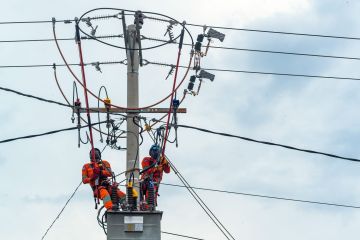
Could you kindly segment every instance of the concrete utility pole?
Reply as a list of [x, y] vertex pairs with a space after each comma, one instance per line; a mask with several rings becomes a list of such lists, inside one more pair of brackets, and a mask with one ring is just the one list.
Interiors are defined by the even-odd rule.
[[[127, 108], [139, 108], [139, 66], [140, 62], [139, 55], [139, 51], [133, 49], [139, 49], [139, 44], [137, 40], [137, 36], [136, 25], [129, 25], [127, 32], [127, 41], [128, 45], [127, 56]], [[138, 181], [139, 177], [139, 127], [133, 122], [139, 120], [136, 118], [139, 114], [135, 112], [133, 113], [127, 113], [127, 143], [126, 166], [126, 171], [127, 169], [126, 178], [128, 183], [130, 174], [133, 172], [134, 174], [134, 186], [138, 193], [139, 193]]]

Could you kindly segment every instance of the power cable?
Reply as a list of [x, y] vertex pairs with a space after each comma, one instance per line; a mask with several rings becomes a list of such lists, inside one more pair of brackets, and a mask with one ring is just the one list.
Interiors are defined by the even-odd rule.
[[[21, 24], [38, 24], [47, 23], [51, 23], [54, 21], [50, 20], [34, 20], [32, 21], [8, 21], [0, 22], [0, 25], [4, 25]], [[61, 22], [66, 23], [70, 23], [74, 21], [75, 20], [57, 20], [55, 21], [59, 23]]]
[[[42, 39], [24, 39], [6, 40], [0, 40], [0, 43], [17, 43], [36, 42], [52, 42], [55, 40], [52, 38], [46, 38]], [[97, 36], [95, 37], [101, 39], [104, 38], [123, 38], [123, 36], [121, 35], [105, 35], [101, 36]], [[73, 37], [69, 37], [71, 38], [58, 38], [58, 41], [75, 41], [75, 38]], [[93, 40], [93, 38], [82, 36], [81, 39], [84, 40]]]
[[246, 137], [231, 134], [219, 132], [197, 127], [185, 125], [175, 125], [178, 127], [196, 130], [217, 135], [228, 137], [241, 139], [246, 141], [258, 143], [267, 145], [280, 147], [292, 150], [309, 153], [314, 154], [322, 155], [343, 160], [356, 162], [360, 162], [360, 159], [354, 158], [345, 157], [333, 154], [317, 151], [306, 149], [291, 146], [272, 142], [258, 140]]
[[[43, 133], [30, 135], [19, 137], [2, 140], [1, 139], [0, 144], [24, 139], [28, 139], [38, 137], [55, 134], [61, 132], [69, 131], [73, 130], [77, 130], [79, 128], [83, 128], [88, 127], [88, 125], [84, 125], [84, 126], [77, 127], [79, 126], [67, 128], [55, 130]], [[93, 126], [99, 124], [99, 123], [94, 123], [90, 125]], [[107, 123], [104, 121], [100, 123]]]
[[82, 183], [81, 181], [77, 187], [76, 187], [74, 191], [71, 195], [70, 197], [66, 202], [64, 206], [59, 213], [55, 218], [46, 231], [42, 237], [41, 240], [43, 240], [46, 236], [50, 229], [54, 226], [55, 222], [59, 219], [61, 215], [67, 206], [68, 204], [75, 195], [77, 191], [82, 184]]
[[[360, 57], [353, 57], [341, 56], [321, 54], [306, 53], [294, 52], [281, 51], [269, 50], [258, 49], [244, 48], [233, 47], [219, 46], [211, 46], [210, 44], [209, 48], [227, 50], [242, 51], [262, 53], [277, 54], [288, 55], [301, 56], [310, 57], [329, 58], [333, 59], [356, 60], [360, 60]], [[55, 40], [52, 38], [50, 39], [29, 39], [7, 40], [0, 40], [0, 43], [14, 43], [37, 42], [51, 42]], [[146, 40], [162, 42], [170, 42], [167, 40], [146, 37], [143, 36], [143, 40]], [[123, 38], [123, 35], [107, 35], [105, 36], [98, 36], [95, 38]], [[70, 38], [59, 38], [58, 41], [66, 41], [70, 40], [74, 41], [74, 37]], [[81, 39], [92, 40], [94, 38], [87, 37], [81, 37]], [[188, 42], [183, 44], [187, 46], [192, 46]], [[176, 44], [178, 43], [174, 41], [169, 43]]]
[[[284, 51], [266, 50], [257, 49], [245, 48], [232, 47], [220, 46], [216, 46], [208, 45], [209, 48], [225, 50], [243, 51], [252, 52], [262, 53], [279, 54], [287, 55], [302, 56], [309, 57], [330, 58], [334, 59], [355, 60], [360, 60], [360, 57], [356, 57], [338, 56], [334, 55], [316, 54], [309, 53], [291, 52]], [[167, 42], [167, 40], [160, 39], [147, 37], [143, 36], [144, 40], [154, 41], [161, 42]], [[185, 43], [183, 44], [186, 46], [191, 46], [191, 44]], [[172, 42], [173, 44], [177, 44], [177, 42]]]
[[165, 156], [167, 159], [171, 167], [174, 171], [175, 173], [186, 188], [200, 206], [210, 218], [217, 227], [223, 234], [228, 240], [233, 239], [231, 240], [235, 240], [235, 239], [232, 235], [211, 210], [207, 205], [200, 197], [196, 192], [194, 189], [190, 188], [190, 184], [187, 181], [178, 170], [170, 160]]
[[197, 24], [187, 23], [187, 25], [192, 26], [194, 26], [204, 28], [205, 26], [209, 28], [238, 31], [255, 32], [262, 33], [279, 34], [288, 35], [301, 36], [310, 37], [329, 38], [337, 39], [354, 40], [360, 40], [360, 38], [358, 37], [341, 36], [331, 35], [318, 34], [302, 33], [292, 32], [282, 31], [264, 30], [258, 29], [242, 28], [234, 27], [214, 26], [209, 26]]
[[[194, 189], [189, 188], [190, 185], [178, 170], [175, 166], [165, 154], [164, 156], [167, 160], [169, 163], [171, 168], [175, 173], [176, 175], [186, 188], [187, 189], [194, 199], [204, 211], [226, 238], [226, 239], [231, 240], [229, 239], [235, 240], [235, 239], [232, 235], [216, 216], [209, 208], [206, 204], [196, 192]], [[148, 132], [148, 133], [150, 137], [154, 143], [156, 142], [152, 135]]]
[[[0, 68], [34, 68], [49, 67], [53, 67], [54, 65], [57, 67], [66, 67], [66, 64], [55, 64], [55, 63], [53, 64], [39, 64], [21, 65], [0, 65]], [[108, 65], [119, 64], [126, 65], [125, 60], [121, 60], [123, 61], [108, 61], [96, 62], [92, 62], [84, 63], [84, 66], [93, 66], [95, 63], [101, 65]], [[80, 66], [80, 64], [76, 63], [70, 63], [67, 65], [72, 66]]]
[[[210, 26], [192, 23], [186, 23], [186, 25], [191, 26], [204, 28], [204, 27], [217, 29], [228, 30], [238, 31], [253, 32], [263, 33], [278, 34], [286, 35], [303, 36], [310, 37], [331, 38], [335, 39], [356, 40], [360, 40], [360, 37], [340, 36], [335, 35], [315, 34], [306, 33], [292, 32], [283, 31], [267, 30], [260, 29], [244, 28], [236, 27], [214, 26]], [[53, 23], [53, 21], [51, 20], [35, 20], [31, 21], [14, 21], [0, 22], [0, 25], [13, 24], [30, 24], [49, 23]], [[75, 21], [73, 20], [55, 20], [55, 22], [60, 23], [70, 23]], [[146, 16], [146, 18], [151, 19], [160, 20], [162, 19], [157, 19]], [[116, 17], [110, 15], [105, 18], [114, 17]], [[158, 15], [162, 16], [169, 17], [161, 14]], [[164, 19], [162, 20], [167, 22], [170, 20], [166, 20]], [[112, 9], [108, 8], [108, 10], [116, 10]], [[88, 12], [93, 11], [92, 9]], [[130, 12], [134, 12], [136, 11], [132, 11]], [[130, 10], [125, 10], [128, 11]]]
[[[314, 78], [325, 79], [348, 80], [352, 80], [359, 81], [360, 78], [346, 77], [334, 76], [312, 75], [303, 74], [281, 73], [273, 72], [253, 71], [241, 70], [231, 69], [209, 68], [200, 68], [207, 71], [229, 72], [232, 73], [257, 74], [262, 75], [287, 76], [290, 77], [297, 77]], [[33, 64], [31, 65], [0, 65], [0, 68], [28, 68], [49, 67], [53, 67], [53, 64]], [[106, 61], [104, 62], [97, 62], [101, 65], [106, 65], [121, 64], [126, 65], [125, 61]], [[146, 64], [170, 67], [174, 64], [155, 62], [146, 60]], [[66, 67], [66, 64], [56, 64], [56, 66], [62, 67]], [[79, 66], [79, 64], [69, 63], [68, 66]], [[179, 68], [184, 68], [188, 69], [188, 66], [181, 65]], [[88, 66], [92, 65], [92, 63], [84, 63], [84, 66]], [[181, 86], [183, 82], [178, 85], [177, 89]], [[120, 108], [115, 105], [112, 105], [114, 108]], [[160, 101], [166, 100], [165, 98]], [[166, 96], [170, 98], [170, 95]]]
[[[55, 28], [55, 24], [53, 24], [53, 34], [56, 46], [61, 57], [64, 63], [71, 74], [74, 78], [86, 91], [87, 92], [95, 98], [104, 103], [105, 103], [104, 100], [98, 98], [96, 94], [95, 94], [87, 88], [82, 83], [73, 71], [71, 67], [69, 65], [61, 49], [58, 41], [57, 40], [56, 32]], [[163, 102], [169, 98], [172, 94], [174, 92], [171, 92], [171, 93], [162, 99], [157, 102], [147, 106], [143, 107], [133, 108], [129, 108], [115, 105], [111, 103], [107, 105], [114, 107], [114, 108], [132, 110], [139, 110], [147, 108], [153, 107]], [[190, 56], [188, 66], [183, 78], [177, 86], [175, 90], [176, 92], [181, 85], [182, 85], [186, 78], [189, 72], [191, 65], [193, 57], [193, 54], [190, 54]], [[95, 10], [91, 10], [89, 11], [93, 11]]]
[[[201, 68], [201, 69], [209, 71], [229, 72], [234, 73], [258, 74], [263, 75], [287, 76], [290, 77], [299, 77], [314, 78], [327, 79], [348, 80], [355, 80], [359, 82], [360, 78], [344, 77], [332, 76], [312, 75], [302, 74], [282, 73], [272, 72], [254, 71], [240, 70], [230, 69], [210, 68]], [[148, 64], [155, 65], [171, 67], [173, 64], [164, 63], [156, 62], [152, 62], [148, 61]], [[185, 68], [185, 66], [178, 66], [181, 68]]]
[[205, 240], [205, 239], [193, 237], [185, 235], [173, 233], [169, 232], [161, 231], [161, 233], [171, 235], [180, 237], [185, 238], [199, 240]]
[[[356, 209], [360, 209], [360, 206], [333, 203], [316, 201], [306, 200], [282, 197], [271, 196], [260, 194], [256, 194], [241, 192], [230, 191], [215, 189], [189, 186], [193, 189], [207, 191], [222, 193], [240, 195], [252, 197], [256, 197], [269, 199], [280, 200], [296, 202], [313, 204], [330, 206], [335, 207], [339, 207]], [[183, 188], [186, 186], [176, 184], [162, 183], [161, 184], [161, 185], [177, 187]]]
[[18, 95], [26, 97], [35, 99], [41, 101], [49, 103], [55, 104], [66, 107], [70, 107], [72, 108], [73, 106], [59, 102], [52, 100], [50, 100], [43, 98], [28, 94], [27, 94], [14, 90], [8, 88], [0, 87], [0, 91], [1, 90], [8, 92], [14, 93]]

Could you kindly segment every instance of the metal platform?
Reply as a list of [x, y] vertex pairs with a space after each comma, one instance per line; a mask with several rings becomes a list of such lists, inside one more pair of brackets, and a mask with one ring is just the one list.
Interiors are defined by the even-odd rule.
[[109, 211], [107, 214], [107, 240], [159, 240], [161, 239], [161, 220], [163, 212], [161, 211], [151, 211], [153, 212], [145, 211]]

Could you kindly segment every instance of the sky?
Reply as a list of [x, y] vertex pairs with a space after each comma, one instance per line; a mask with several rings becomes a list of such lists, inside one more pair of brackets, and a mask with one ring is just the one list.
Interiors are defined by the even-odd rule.
[[[237, 135], [356, 158], [360, 156], [357, 140], [360, 134], [360, 114], [358, 110], [360, 85], [357, 81], [217, 72], [213, 71], [216, 76], [214, 82], [205, 81], [198, 96], [187, 96], [182, 106], [187, 108], [187, 114], [179, 116], [179, 123]], [[192, 186], [273, 196], [360, 206], [360, 180], [358, 163], [243, 141], [186, 129], [179, 129], [179, 148], [170, 143], [167, 148], [167, 155]], [[107, 7], [162, 13], [180, 21], [204, 25], [356, 37], [360, 36], [358, 15], [360, 2], [351, 0], [257, 0], [159, 1], [107, 1], [101, 4], [97, 1], [48, 1], [40, 0], [26, 1], [14, 0], [4, 2], [0, 10], [0, 22], [61, 19], [73, 19], [94, 8]], [[77, 131], [70, 131], [42, 137], [0, 144], [0, 180], [3, 184], [0, 194], [0, 239], [40, 239], [81, 180], [81, 168], [88, 160], [89, 145], [77, 147]], [[360, 210], [291, 202], [198, 190], [197, 192], [236, 239], [267, 240], [359, 239]], [[217, 49], [211, 49], [200, 65], [204, 68], [212, 68], [347, 77], [357, 78], [360, 74], [357, 60], [321, 58]], [[1, 91], [0, 120], [1, 140], [75, 126], [71, 121], [71, 111], [66, 108], [22, 97]], [[214, 40], [213, 45], [218, 46], [357, 57], [360, 47], [356, 40], [307, 37], [228, 30], [218, 30], [226, 34], [224, 42]], [[160, 189], [159, 210], [164, 211], [161, 230], [209, 240], [226, 239], [185, 189], [162, 185]], [[83, 184], [45, 238], [49, 240], [107, 239], [98, 224], [90, 187]], [[64, 102], [54, 80], [52, 67], [39, 68], [0, 68], [0, 86], [49, 99]], [[0, 65], [18, 65], [63, 63], [54, 42], [18, 43], [0, 43]], [[100, 86], [105, 85], [114, 103], [124, 106], [126, 102], [126, 66], [120, 65], [101, 66], [102, 74], [90, 66], [85, 69], [89, 87], [97, 92]], [[170, 92], [173, 74], [167, 81], [168, 67], [146, 65], [140, 69], [140, 105], [146, 105], [156, 101]], [[52, 25], [48, 24], [0, 24], [1, 40], [52, 38]], [[125, 60], [125, 51], [90, 41], [83, 41], [84, 62]], [[177, 54], [176, 45], [144, 51], [144, 60], [175, 64]], [[125, 170], [125, 152], [106, 148], [102, 157], [111, 163], [115, 172], [119, 173]], [[146, 20], [142, 31], [145, 36], [165, 38], [166, 24]], [[122, 30], [118, 20], [93, 22], [98, 26], [98, 34], [121, 34]], [[66, 95], [71, 99], [73, 80], [67, 69], [58, 66], [57, 75]], [[73, 41], [62, 41], [59, 45], [70, 63], [79, 63], [76, 45]], [[74, 37], [74, 24], [56, 23], [56, 31], [59, 38]], [[140, 158], [145, 157], [152, 143], [146, 135], [140, 149]], [[165, 183], [181, 184], [173, 172], [163, 177]], [[190, 49], [184, 46], [181, 61], [182, 66], [188, 63]], [[188, 26], [193, 38], [202, 32], [202, 28]], [[99, 134], [94, 134], [95, 145], [103, 149]], [[182, 239], [163, 234], [162, 240]], [[121, 39], [107, 40], [115, 44], [122, 44]], [[90, 97], [90, 104], [96, 107], [97, 101]], [[159, 107], [169, 107], [168, 100]], [[79, 93], [83, 101], [83, 92], [79, 85]], [[75, 66], [74, 70], [80, 77], [80, 71]], [[185, 74], [181, 69], [179, 79]], [[145, 42], [150, 47], [153, 42]], [[158, 115], [147, 115], [152, 118]]]

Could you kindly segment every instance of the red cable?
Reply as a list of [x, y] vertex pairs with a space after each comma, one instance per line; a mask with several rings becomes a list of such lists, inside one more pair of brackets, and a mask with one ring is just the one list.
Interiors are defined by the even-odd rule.
[[90, 140], [92, 157], [92, 158], [95, 163], [95, 153], [93, 139], [92, 129], [91, 124], [91, 120], [89, 108], [89, 104], [86, 84], [86, 79], [84, 66], [82, 50], [80, 37], [79, 36], [79, 29], [77, 24], [76, 27], [76, 37], [76, 42], [78, 46], [79, 55], [80, 61], [81, 71], [84, 89], [84, 93], [86, 106], [86, 111], [89, 127]]
[[[193, 54], [191, 54], [190, 57], [186, 72], [182, 80], [178, 85], [173, 92], [172, 92], [167, 96], [155, 103], [148, 106], [137, 108], [130, 108], [118, 106], [113, 104], [108, 104], [111, 106], [118, 109], [131, 110], [140, 110], [153, 107], [163, 102], [173, 95], [179, 88], [182, 85], [186, 78], [190, 70], [193, 57]], [[80, 85], [91, 95], [100, 101], [104, 103], [106, 103], [101, 99], [95, 94], [85, 86], [83, 84], [75, 74], [70, 67], [63, 54], [59, 45], [56, 35], [55, 28], [55, 24], [53, 24], [53, 32], [54, 40], [56, 44], [58, 50], [64, 63], [70, 72], [71, 74]]]
[[177, 76], [179, 67], [180, 60], [182, 47], [184, 34], [184, 28], [182, 31], [180, 40], [178, 53], [176, 67], [174, 78], [173, 86], [171, 95], [170, 104], [167, 120], [166, 127], [165, 135], [164, 139], [164, 143], [162, 151], [162, 156], [164, 157], [165, 150], [166, 146], [166, 144], [169, 132], [169, 124], [171, 113], [173, 106], [173, 100], [174, 94], [176, 91], [175, 87], [176, 85]]

